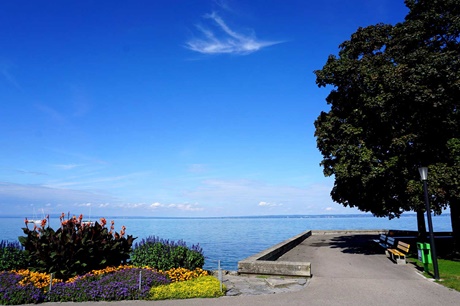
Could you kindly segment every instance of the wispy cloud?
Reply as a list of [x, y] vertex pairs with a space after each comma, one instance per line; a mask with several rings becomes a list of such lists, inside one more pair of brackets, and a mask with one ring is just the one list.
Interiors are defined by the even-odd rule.
[[207, 166], [203, 164], [192, 164], [188, 165], [187, 171], [190, 173], [199, 174], [207, 172]]
[[169, 204], [164, 204], [157, 202], [153, 203], [149, 206], [152, 209], [161, 209], [159, 208], [166, 209], [175, 210], [192, 212], [203, 211], [204, 209], [196, 204], [191, 204], [187, 203], [183, 204], [173, 204], [175, 203]]
[[0, 71], [5, 80], [16, 88], [20, 90], [22, 90], [21, 86], [19, 84], [16, 80], [14, 76], [11, 74], [7, 68], [2, 68]]
[[5, 182], [0, 182], [0, 204], [8, 203], [22, 205], [33, 203], [38, 203], [43, 206], [46, 203], [60, 204], [61, 205], [82, 207], [91, 205], [92, 206], [99, 206], [99, 204], [87, 204], [90, 203], [107, 203], [107, 200], [114, 202], [118, 201], [114, 197], [108, 194], [92, 192], [90, 191], [55, 188], [42, 185], [24, 184], [20, 184]]
[[16, 169], [15, 171], [22, 174], [32, 175], [41, 176], [47, 175], [46, 173], [33, 171], [26, 170], [20, 169]]
[[233, 215], [236, 211], [243, 212], [247, 215], [256, 214], [260, 214], [264, 210], [268, 210], [272, 213], [277, 214], [317, 214], [326, 213], [325, 208], [330, 207], [334, 208], [336, 213], [352, 213], [353, 209], [347, 208], [333, 203], [330, 197], [330, 191], [332, 187], [329, 182], [318, 184], [299, 186], [293, 186], [273, 184], [269, 184], [263, 181], [247, 180], [231, 180], [214, 179], [202, 181], [196, 188], [184, 192], [184, 197], [190, 201], [212, 206], [214, 213], [220, 215]]
[[104, 185], [104, 183], [109, 183], [113, 184], [115, 182], [119, 182], [121, 186], [121, 184], [129, 183], [131, 179], [145, 175], [145, 172], [138, 172], [122, 175], [111, 176], [105, 177], [94, 177], [83, 180], [73, 181], [69, 181], [49, 182], [44, 186], [52, 188], [64, 188], [68, 187], [89, 188], [94, 188], [94, 186]]
[[54, 166], [57, 168], [63, 170], [70, 170], [75, 168], [79, 166], [78, 164], [58, 164]]
[[243, 55], [252, 53], [260, 50], [263, 48], [280, 43], [275, 41], [265, 41], [257, 39], [254, 31], [252, 30], [248, 33], [238, 32], [229, 27], [225, 21], [215, 12], [205, 15], [204, 18], [211, 21], [208, 26], [198, 25], [196, 27], [200, 33], [199, 38], [192, 39], [186, 42], [186, 47], [191, 50], [204, 54], [238, 54]]

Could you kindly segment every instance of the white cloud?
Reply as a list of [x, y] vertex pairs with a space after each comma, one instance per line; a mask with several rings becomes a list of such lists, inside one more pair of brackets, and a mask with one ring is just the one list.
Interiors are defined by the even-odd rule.
[[272, 207], [283, 206], [283, 204], [281, 203], [277, 204], [279, 203], [271, 203], [262, 201], [260, 202], [259, 202], [258, 206], [265, 207]]
[[231, 29], [223, 19], [215, 12], [205, 15], [204, 18], [211, 20], [211, 25], [215, 27], [212, 29], [199, 25], [196, 26], [200, 33], [201, 38], [196, 38], [186, 42], [186, 47], [191, 50], [204, 54], [239, 54], [243, 55], [252, 53], [261, 50], [262, 48], [277, 44], [282, 42], [264, 41], [258, 40], [254, 32], [251, 29], [251, 33], [241, 33]]
[[171, 204], [167, 207], [174, 208], [175, 208], [182, 211], [203, 211], [203, 208], [198, 206], [199, 205], [193, 204]]
[[84, 207], [91, 207], [91, 203], [80, 203], [82, 204], [77, 204], [77, 206]]

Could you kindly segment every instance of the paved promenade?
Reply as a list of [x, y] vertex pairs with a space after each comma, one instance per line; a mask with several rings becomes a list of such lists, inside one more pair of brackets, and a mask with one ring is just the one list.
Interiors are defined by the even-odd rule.
[[[398, 265], [387, 259], [382, 250], [372, 249], [370, 240], [376, 236], [364, 235], [314, 235], [308, 238], [301, 244], [283, 256], [279, 260], [295, 261], [299, 260], [311, 262], [313, 276], [301, 290], [290, 292], [272, 294], [254, 295], [227, 296], [215, 299], [199, 299], [156, 301], [136, 301], [84, 303], [78, 303], [77, 306], [98, 306], [113, 305], [136, 306], [194, 306], [209, 306], [214, 305], [225, 306], [300, 305], [352, 305], [356, 306], [365, 305], [415, 305], [419, 306], [430, 305], [460, 305], [460, 293], [446, 288], [426, 279], [418, 273], [412, 264]], [[75, 303], [47, 303], [46, 306], [61, 306]]]

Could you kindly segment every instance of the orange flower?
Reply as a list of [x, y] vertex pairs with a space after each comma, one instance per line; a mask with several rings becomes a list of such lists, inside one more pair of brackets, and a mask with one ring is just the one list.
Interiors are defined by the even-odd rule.
[[102, 228], [103, 227], [105, 226], [107, 222], [105, 218], [100, 218]]
[[41, 227], [44, 228], [47, 222], [46, 218], [45, 220], [44, 218], [41, 222]]
[[126, 227], [124, 226], [122, 226], [122, 228], [120, 232], [120, 235], [123, 237], [125, 234]]

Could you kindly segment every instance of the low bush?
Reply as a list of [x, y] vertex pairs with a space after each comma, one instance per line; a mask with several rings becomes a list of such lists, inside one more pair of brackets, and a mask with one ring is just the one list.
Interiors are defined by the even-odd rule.
[[194, 270], [197, 268], [202, 268], [204, 264], [204, 257], [202, 249], [199, 245], [192, 245], [189, 249], [185, 242], [181, 240], [177, 242], [161, 239], [155, 236], [151, 236], [134, 245], [131, 255], [131, 264], [138, 267], [149, 266], [161, 270], [169, 270], [173, 268], [185, 268], [190, 270]]
[[219, 297], [224, 295], [226, 290], [225, 285], [221, 285], [224, 287], [221, 292], [219, 280], [212, 276], [203, 276], [191, 280], [180, 282], [172, 283], [166, 286], [162, 285], [155, 287], [150, 288], [150, 299], [154, 300], [177, 299], [200, 298], [206, 298]]
[[3, 240], [0, 243], [0, 271], [6, 271], [10, 270], [23, 269], [27, 267], [28, 265], [27, 257], [23, 248], [18, 242], [11, 242]]

